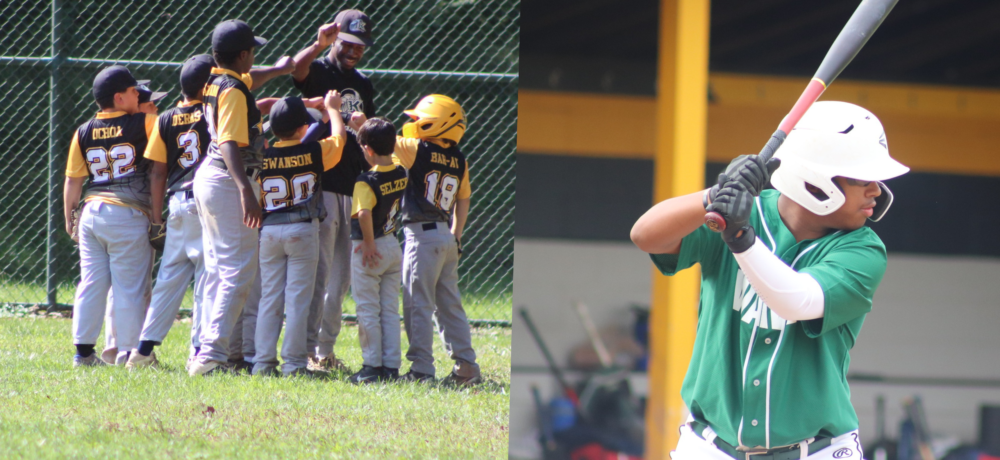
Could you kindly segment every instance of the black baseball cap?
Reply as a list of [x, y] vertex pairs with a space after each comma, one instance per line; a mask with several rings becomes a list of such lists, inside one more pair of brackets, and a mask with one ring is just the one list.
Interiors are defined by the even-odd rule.
[[353, 9], [340, 11], [334, 21], [340, 28], [338, 38], [347, 42], [371, 47], [374, 43], [371, 34], [374, 24], [366, 14], [359, 10]]
[[111, 97], [115, 94], [123, 92], [131, 87], [149, 84], [149, 80], [136, 80], [125, 66], [119, 65], [112, 65], [100, 71], [94, 79], [92, 91], [93, 95], [97, 101]]
[[275, 102], [271, 108], [269, 118], [271, 131], [289, 133], [304, 125], [310, 124], [314, 122], [313, 118], [307, 110], [301, 98], [295, 97], [286, 97]]
[[139, 92], [139, 103], [153, 102], [157, 102], [167, 96], [168, 92], [159, 92], [151, 90], [146, 84], [141, 84], [136, 87]]
[[193, 96], [197, 95], [207, 82], [210, 76], [212, 67], [216, 66], [214, 59], [211, 55], [205, 54], [191, 56], [182, 65], [180, 76], [180, 82], [182, 93], [186, 96]]
[[261, 37], [256, 37], [250, 26], [245, 22], [241, 20], [227, 20], [216, 25], [212, 37], [212, 47], [214, 51], [221, 52], [238, 52], [265, 45], [269, 41]]

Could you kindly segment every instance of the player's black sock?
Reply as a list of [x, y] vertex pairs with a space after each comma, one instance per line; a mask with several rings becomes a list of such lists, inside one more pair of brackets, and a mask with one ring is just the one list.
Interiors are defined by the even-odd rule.
[[150, 356], [156, 344], [157, 343], [153, 341], [144, 340], [139, 342], [138, 353], [143, 356]]
[[95, 345], [76, 344], [76, 347], [78, 355], [85, 358], [90, 356], [95, 353]]

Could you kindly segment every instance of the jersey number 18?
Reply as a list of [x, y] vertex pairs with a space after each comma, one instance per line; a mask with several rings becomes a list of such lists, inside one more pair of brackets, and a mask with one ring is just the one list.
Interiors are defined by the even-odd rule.
[[459, 178], [452, 175], [444, 175], [442, 180], [440, 171], [432, 171], [425, 176], [426, 199], [441, 209], [446, 211], [450, 210], [452, 206], [459, 187]]

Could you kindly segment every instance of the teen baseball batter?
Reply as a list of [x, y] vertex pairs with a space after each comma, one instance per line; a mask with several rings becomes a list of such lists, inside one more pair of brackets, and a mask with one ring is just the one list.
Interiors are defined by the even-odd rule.
[[[670, 276], [699, 262], [703, 271], [696, 341], [681, 395], [692, 417], [682, 428], [680, 441], [672, 459], [743, 459], [766, 455], [773, 459], [862, 459], [857, 416], [852, 406], [846, 375], [851, 350], [887, 266], [885, 245], [865, 223], [883, 218], [893, 199], [883, 181], [904, 174], [909, 169], [890, 157], [883, 128], [872, 112], [845, 102], [817, 102], [810, 108], [770, 162], [764, 165], [758, 156], [741, 156], [731, 163], [715, 188], [660, 202], [640, 218], [632, 229], [632, 241], [650, 255], [661, 272]], [[720, 213], [728, 223], [720, 238], [703, 225], [706, 210]], [[770, 181], [776, 190], [763, 190]]]

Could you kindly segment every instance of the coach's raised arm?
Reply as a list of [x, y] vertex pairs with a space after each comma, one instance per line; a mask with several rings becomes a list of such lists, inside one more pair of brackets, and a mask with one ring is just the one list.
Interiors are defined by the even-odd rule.
[[[374, 44], [371, 32], [374, 25], [367, 15], [358, 10], [344, 10], [337, 15], [333, 22], [319, 27], [316, 40], [298, 53], [294, 58], [295, 69], [292, 74], [294, 84], [306, 98], [321, 96], [332, 89], [342, 94], [341, 112], [345, 122], [349, 122], [352, 113], [360, 112], [369, 118], [376, 116], [376, 107], [374, 101], [374, 89], [369, 79], [356, 69], [366, 49]], [[329, 47], [329, 54], [317, 60], [318, 55]]]

